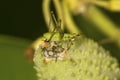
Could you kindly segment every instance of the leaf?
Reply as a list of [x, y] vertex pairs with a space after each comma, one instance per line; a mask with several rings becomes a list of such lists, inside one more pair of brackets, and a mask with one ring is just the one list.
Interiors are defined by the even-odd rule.
[[23, 54], [23, 53], [25, 49], [31, 42], [30, 40], [27, 40], [19, 38], [12, 37], [3, 35], [0, 35], [0, 80], [36, 80], [36, 77], [35, 72], [33, 68], [33, 65], [28, 63], [24, 55]]

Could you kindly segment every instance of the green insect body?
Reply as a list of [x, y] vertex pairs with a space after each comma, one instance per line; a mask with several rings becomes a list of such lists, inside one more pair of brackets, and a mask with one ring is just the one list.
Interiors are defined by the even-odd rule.
[[73, 42], [76, 36], [79, 36], [75, 34], [70, 34], [72, 35], [68, 34], [64, 34], [64, 35], [61, 39], [61, 35], [59, 33], [55, 32], [53, 36], [52, 37], [51, 39], [51, 35], [54, 33], [48, 33], [44, 34], [44, 36], [45, 40], [41, 43], [40, 47], [42, 51], [42, 55], [44, 58], [45, 62], [48, 62], [53, 60], [57, 61], [58, 60], [62, 60], [67, 59], [65, 57]]
[[34, 57], [34, 68], [35, 68], [37, 72], [38, 80], [120, 80], [120, 69], [117, 60], [111, 56], [110, 56], [109, 52], [105, 50], [92, 40], [85, 37], [81, 35], [71, 34], [64, 34], [63, 38], [61, 40], [60, 38], [60, 34], [58, 33], [54, 33], [53, 37], [49, 40], [52, 34], [53, 33], [47, 33], [42, 36], [46, 39], [42, 42], [48, 45], [46, 46], [44, 46], [40, 44], [40, 46], [36, 49]]

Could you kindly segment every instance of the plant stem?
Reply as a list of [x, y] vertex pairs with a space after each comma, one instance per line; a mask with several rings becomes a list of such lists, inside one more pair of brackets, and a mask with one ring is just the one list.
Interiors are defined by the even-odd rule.
[[64, 18], [65, 20], [64, 19], [66, 27], [67, 28], [69, 32], [74, 33], [80, 33], [81, 32], [78, 28], [78, 27], [74, 22], [71, 16], [69, 8], [66, 1], [61, 2], [64, 4], [62, 5], [63, 7]]
[[[43, 15], [44, 15], [45, 21], [46, 22], [47, 26], [48, 27], [49, 31], [52, 31], [54, 29], [54, 25], [52, 19], [50, 23], [50, 17], [51, 15], [50, 14], [52, 14], [50, 13], [50, 2], [51, 0], [43, 0], [42, 8], [43, 8]], [[50, 25], [48, 24], [51, 23]], [[50, 26], [51, 25], [51, 26]]]
[[88, 11], [88, 12], [90, 19], [96, 26], [98, 28], [107, 35], [107, 36], [116, 41], [119, 46], [120, 46], [120, 37], [118, 37], [120, 33], [116, 25], [106, 16], [98, 9], [95, 7], [93, 6], [89, 8]]

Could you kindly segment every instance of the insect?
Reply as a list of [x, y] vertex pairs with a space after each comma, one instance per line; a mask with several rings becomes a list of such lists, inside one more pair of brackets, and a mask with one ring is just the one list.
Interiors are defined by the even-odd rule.
[[74, 44], [73, 43], [76, 37], [80, 35], [78, 34], [68, 34], [64, 33], [62, 29], [61, 28], [61, 20], [56, 21], [58, 20], [56, 20], [54, 15], [52, 11], [51, 14], [52, 18], [53, 17], [55, 24], [56, 25], [53, 30], [48, 33], [45, 33], [42, 38], [39, 38], [25, 50], [25, 55], [28, 59], [30, 63], [33, 61], [33, 56], [35, 52], [35, 50], [39, 47], [37, 46], [41, 46], [38, 48], [41, 48], [42, 52], [41, 53], [44, 58], [45, 61], [48, 62], [52, 60], [56, 61], [59, 60], [64, 60], [66, 55], [70, 49], [72, 47], [70, 46]]
[[[64, 34], [62, 29], [61, 28], [61, 20], [59, 20], [57, 21], [53, 13], [51, 13], [52, 18], [53, 17], [55, 24], [55, 26], [52, 32], [48, 33], [49, 34], [49, 38], [47, 38], [44, 40], [43, 41], [40, 46], [42, 51], [42, 57], [43, 55], [46, 62], [53, 60], [55, 61], [62, 60], [64, 59], [67, 53], [67, 52], [70, 48], [73, 43], [74, 40], [76, 36], [79, 36], [75, 34], [71, 36], [72, 35], [66, 34]], [[57, 40], [55, 40], [56, 37]]]

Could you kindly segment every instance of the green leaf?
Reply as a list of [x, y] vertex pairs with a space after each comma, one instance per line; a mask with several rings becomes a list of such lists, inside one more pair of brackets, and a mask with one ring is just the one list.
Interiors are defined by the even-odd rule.
[[0, 80], [36, 80], [36, 77], [35, 72], [33, 68], [33, 65], [28, 63], [24, 55], [23, 54], [25, 49], [31, 42], [32, 41], [28, 40], [12, 37], [3, 35], [0, 35]]

